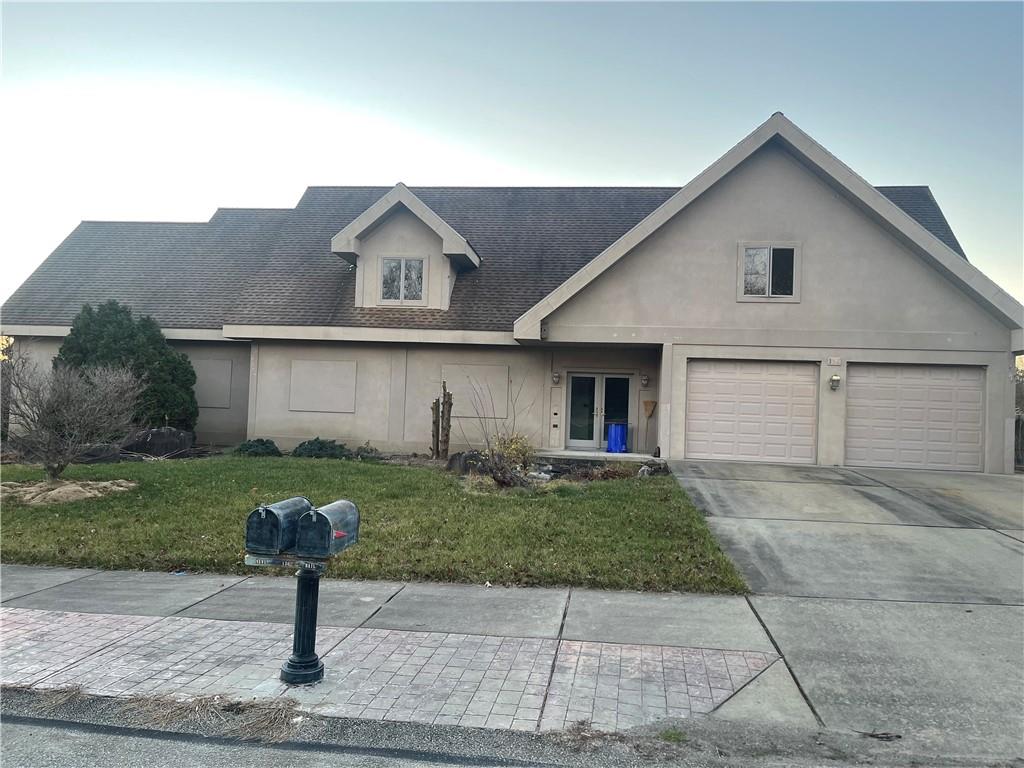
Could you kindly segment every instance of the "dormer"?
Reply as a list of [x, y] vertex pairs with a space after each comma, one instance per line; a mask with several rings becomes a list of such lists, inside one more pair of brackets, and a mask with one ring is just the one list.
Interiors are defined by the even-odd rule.
[[480, 260], [468, 241], [414, 194], [403, 183], [399, 183], [331, 239], [331, 251], [356, 267], [355, 305], [361, 307], [418, 307], [447, 310], [458, 273], [479, 267]]

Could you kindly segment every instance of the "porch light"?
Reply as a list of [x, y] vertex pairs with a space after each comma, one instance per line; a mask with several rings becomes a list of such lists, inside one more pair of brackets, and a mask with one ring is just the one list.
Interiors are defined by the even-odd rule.
[[829, 378], [829, 383], [830, 389], [834, 391], [838, 390], [841, 382], [841, 378], [839, 374], [834, 374]]
[[555, 385], [559, 384], [560, 380], [560, 373], [558, 372], [553, 372], [551, 378], [553, 384]]
[[650, 380], [648, 375], [644, 373], [640, 375], [640, 383], [642, 387], [647, 387]]

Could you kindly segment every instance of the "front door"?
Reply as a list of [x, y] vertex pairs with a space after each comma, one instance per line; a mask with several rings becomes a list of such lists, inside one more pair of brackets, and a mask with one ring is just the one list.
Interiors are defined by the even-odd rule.
[[569, 397], [569, 429], [567, 447], [596, 449], [598, 447], [599, 431], [597, 425], [598, 414], [597, 403], [598, 376], [573, 374], [570, 376]]
[[601, 424], [600, 434], [601, 438], [600, 447], [607, 447], [608, 425], [615, 424], [626, 425], [626, 451], [631, 450], [629, 428], [629, 401], [630, 379], [625, 376], [615, 376], [607, 375], [602, 377], [602, 384], [603, 394], [602, 401], [603, 405], [600, 412]]
[[627, 424], [627, 451], [632, 437], [629, 433], [630, 397], [630, 376], [599, 374], [570, 374], [569, 395], [569, 430], [567, 444], [568, 448], [598, 449], [607, 446], [607, 424]]

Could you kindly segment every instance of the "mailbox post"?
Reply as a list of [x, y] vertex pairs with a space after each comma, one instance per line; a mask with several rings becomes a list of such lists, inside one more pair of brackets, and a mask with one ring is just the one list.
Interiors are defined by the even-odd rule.
[[282, 666], [280, 679], [288, 684], [310, 684], [322, 679], [325, 667], [315, 652], [319, 581], [329, 559], [358, 542], [359, 532], [359, 509], [349, 500], [339, 500], [317, 509], [304, 497], [296, 497], [274, 504], [262, 506], [249, 514], [246, 527], [246, 564], [257, 566], [293, 566], [298, 567], [292, 656]]
[[307, 684], [323, 679], [324, 665], [315, 652], [320, 570], [301, 568], [297, 573], [297, 583], [292, 656], [283, 665], [281, 671], [281, 681], [291, 684]]

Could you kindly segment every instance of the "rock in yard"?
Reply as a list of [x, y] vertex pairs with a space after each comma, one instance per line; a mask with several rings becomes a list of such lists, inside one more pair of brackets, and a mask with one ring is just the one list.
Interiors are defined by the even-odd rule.
[[666, 461], [657, 458], [653, 459], [649, 459], [643, 463], [642, 468], [646, 468], [649, 475], [666, 475], [670, 474], [668, 466]]
[[533, 481], [543, 483], [549, 482], [552, 479], [552, 475], [548, 473], [535, 471], [527, 472], [527, 478]]
[[488, 474], [486, 458], [481, 452], [473, 450], [456, 453], [450, 456], [447, 465], [447, 470], [460, 475], [471, 474]]
[[191, 448], [194, 442], [194, 437], [193, 433], [168, 427], [140, 430], [131, 436], [123, 448], [123, 452], [143, 454], [153, 456], [168, 456], [186, 451]]

